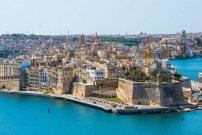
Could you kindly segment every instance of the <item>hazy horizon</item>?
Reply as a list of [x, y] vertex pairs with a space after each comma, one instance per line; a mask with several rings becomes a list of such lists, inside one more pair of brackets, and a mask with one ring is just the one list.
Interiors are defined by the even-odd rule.
[[188, 0], [140, 0], [128, 0], [117, 2], [117, 0], [109, 0], [111, 1], [104, 0], [100, 1], [90, 0], [57, 0], [59, 1], [47, 0], [0, 0], [0, 15], [1, 21], [0, 30], [0, 34], [17, 33], [22, 33], [29, 34], [33, 33], [39, 35], [67, 35], [69, 30], [69, 35], [78, 34], [92, 34], [96, 32], [99, 34], [108, 34], [106, 35], [115, 34], [119, 34], [123, 35], [128, 34], [130, 35], [142, 32], [150, 34], [174, 34], [183, 30], [185, 30], [189, 33], [201, 32], [202, 19], [200, 17], [202, 10], [199, 5], [202, 5], [202, 0], [196, 0], [192, 1]]

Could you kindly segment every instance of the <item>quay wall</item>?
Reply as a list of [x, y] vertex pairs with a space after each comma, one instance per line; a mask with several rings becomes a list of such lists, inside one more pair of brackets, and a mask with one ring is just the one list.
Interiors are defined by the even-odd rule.
[[76, 98], [76, 97], [65, 95], [60, 95], [60, 96], [52, 94], [45, 94], [38, 92], [19, 91], [18, 91], [0, 91], [0, 93], [15, 94], [25, 95], [36, 96], [49, 98], [58, 99], [66, 100], [91, 107], [102, 110], [107, 112], [119, 114], [130, 114], [147, 113], [159, 113], [176, 112], [177, 110], [181, 110], [187, 108], [195, 108], [198, 106], [196, 105], [192, 104], [182, 105], [184, 106], [170, 107], [156, 107], [150, 108], [152, 107], [147, 108], [129, 109], [109, 108], [105, 108], [107, 107], [105, 105], [97, 104], [94, 103], [86, 100]]

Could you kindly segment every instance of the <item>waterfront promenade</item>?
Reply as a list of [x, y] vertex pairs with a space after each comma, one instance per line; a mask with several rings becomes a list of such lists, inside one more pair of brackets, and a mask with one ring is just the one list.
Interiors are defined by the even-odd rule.
[[[6, 90], [2, 90], [0, 93], [15, 94], [23, 95], [36, 96], [49, 98], [65, 100], [88, 106], [105, 111], [110, 113], [123, 114], [136, 114], [155, 113], [159, 113], [178, 112], [182, 112], [185, 108], [192, 109], [197, 108], [197, 105], [195, 104], [186, 104], [182, 106], [168, 107], [151, 106], [147, 105], [133, 105], [133, 108], [127, 108], [127, 107], [124, 109], [118, 106], [114, 107], [109, 104], [101, 103], [103, 102], [98, 102], [99, 99], [95, 100], [91, 100], [88, 98], [84, 99], [80, 99], [70, 94], [57, 95], [53, 94], [43, 94], [42, 92], [24, 91], [18, 91]], [[124, 106], [128, 106], [126, 105], [124, 104]], [[129, 105], [130, 107], [132, 106], [130, 105]], [[114, 104], [116, 104], [115, 102]]]

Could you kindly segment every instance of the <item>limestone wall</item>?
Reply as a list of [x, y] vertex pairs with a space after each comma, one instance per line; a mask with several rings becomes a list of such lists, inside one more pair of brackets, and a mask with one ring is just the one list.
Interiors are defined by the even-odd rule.
[[110, 90], [116, 90], [116, 88], [114, 87], [103, 86], [99, 86], [99, 90], [107, 91]]
[[162, 85], [163, 96], [162, 105], [165, 106], [180, 104], [184, 104], [185, 103], [184, 99], [184, 95], [182, 89], [182, 84], [179, 82], [175, 82], [177, 83], [167, 83]]
[[[158, 88], [157, 85], [148, 83], [136, 82], [128, 81], [130, 80], [119, 79], [119, 83], [117, 91], [118, 93], [117, 96], [124, 101], [128, 102], [129, 103], [137, 104], [154, 105], [159, 105], [160, 103], [160, 93]], [[125, 96], [120, 96], [122, 95], [120, 94], [124, 95]], [[119, 93], [120, 90], [121, 93]], [[124, 97], [126, 98], [124, 99], [123, 97]]]
[[118, 81], [119, 83], [118, 79], [107, 79], [103, 80], [97, 80], [96, 79], [95, 84], [97, 87], [101, 86], [105, 86], [117, 88], [118, 86]]
[[183, 88], [185, 87], [182, 88], [183, 90], [184, 97], [190, 98], [192, 96], [192, 92], [191, 88]]
[[19, 91], [20, 89], [20, 84], [19, 80], [15, 79], [16, 80], [0, 80], [0, 87], [1, 89], [4, 85], [6, 88], [6, 89], [15, 90]]
[[182, 87], [191, 88], [191, 79], [187, 77], [184, 77], [181, 79]]
[[160, 105], [160, 91], [157, 85], [156, 84], [140, 83], [134, 83], [133, 86], [133, 98], [132, 96], [133, 102], [134, 104], [138, 104], [153, 105]]
[[184, 97], [181, 83], [165, 83], [161, 85], [159, 85], [156, 83], [135, 82], [133, 82], [128, 80], [120, 79], [119, 79], [117, 91], [117, 97], [124, 101], [128, 103], [137, 104], [151, 105], [158, 106], [167, 106], [179, 104], [184, 104]]
[[84, 98], [90, 96], [92, 91], [96, 91], [97, 89], [98, 88], [94, 86], [96, 85], [89, 85], [81, 83], [74, 83], [74, 87], [73, 92], [72, 94], [77, 97], [82, 98]]
[[134, 82], [123, 79], [119, 79], [117, 91], [117, 98], [121, 99], [123, 101], [130, 104], [133, 104], [132, 97], [133, 99], [133, 83]]

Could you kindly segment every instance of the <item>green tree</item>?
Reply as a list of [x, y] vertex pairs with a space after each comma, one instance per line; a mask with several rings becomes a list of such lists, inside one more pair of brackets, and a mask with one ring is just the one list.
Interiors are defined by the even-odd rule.
[[86, 84], [88, 82], [85, 80], [81, 80], [83, 81], [81, 82]]
[[148, 76], [141, 70], [135, 70], [134, 72], [134, 76], [130, 79], [136, 82], [145, 82], [146, 80], [150, 80], [150, 76]]
[[162, 80], [163, 82], [167, 82], [171, 80], [171, 77], [168, 76], [166, 71], [161, 69], [157, 69], [153, 70], [150, 74], [155, 81], [156, 81], [156, 78], [159, 73], [161, 73], [162, 77], [163, 77]]
[[176, 71], [174, 74], [175, 79], [176, 78], [180, 78], [182, 75], [178, 72]]
[[129, 76], [130, 72], [129, 74], [129, 71], [124, 71], [124, 74], [126, 77]]

